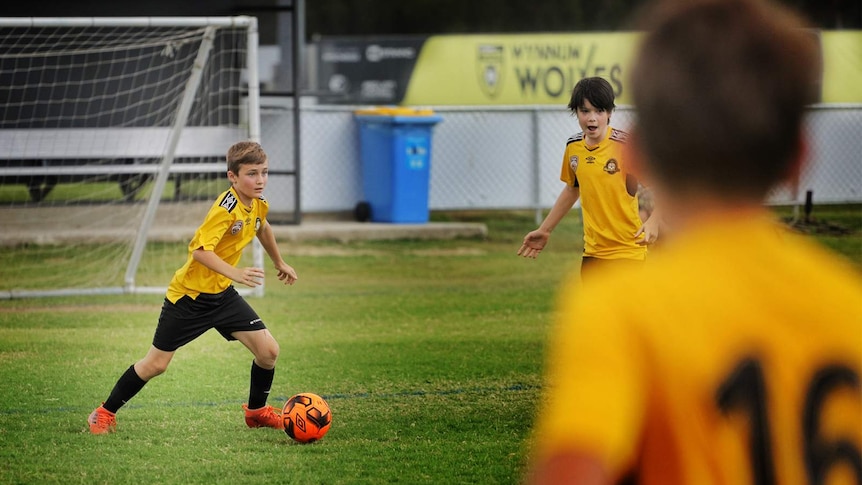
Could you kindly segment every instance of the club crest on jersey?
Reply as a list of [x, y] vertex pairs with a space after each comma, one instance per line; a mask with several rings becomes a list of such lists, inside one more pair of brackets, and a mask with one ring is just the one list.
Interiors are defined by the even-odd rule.
[[570, 167], [573, 171], [577, 171], [578, 161], [579, 160], [577, 155], [574, 155], [570, 157]]
[[606, 162], [606, 163], [603, 168], [604, 171], [609, 174], [614, 174], [620, 171], [617, 161], [615, 159], [611, 159]]
[[235, 235], [241, 231], [243, 227], [244, 224], [242, 220], [237, 220], [231, 227], [230, 231], [231, 235]]
[[229, 190], [220, 203], [220, 206], [224, 208], [229, 212], [231, 212], [237, 204], [238, 200]]
[[254, 229], [256, 234], [259, 230], [262, 222], [260, 218], [256, 218], [255, 223]]

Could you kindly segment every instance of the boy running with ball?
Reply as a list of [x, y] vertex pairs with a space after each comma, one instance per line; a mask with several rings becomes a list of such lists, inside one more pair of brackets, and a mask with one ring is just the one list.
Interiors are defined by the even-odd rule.
[[88, 422], [91, 433], [102, 434], [115, 431], [117, 424], [115, 414], [153, 378], [165, 372], [176, 351], [213, 327], [228, 341], [239, 340], [253, 355], [248, 403], [243, 406], [246, 424], [250, 427], [284, 428], [281, 416], [267, 401], [273, 379], [279, 351], [278, 344], [259, 316], [235, 289], [234, 282], [253, 288], [263, 283], [264, 269], [252, 267], [237, 267], [244, 249], [256, 236], [274, 264], [279, 281], [292, 285], [298, 279], [295, 270], [282, 259], [272, 228], [267, 221], [268, 204], [263, 195], [268, 175], [268, 156], [257, 142], [243, 141], [231, 146], [227, 154], [227, 175], [232, 187], [217, 198], [190, 243], [187, 261], [175, 274], [169, 285], [150, 349], [144, 357], [126, 370], [117, 381], [107, 400], [90, 414]]

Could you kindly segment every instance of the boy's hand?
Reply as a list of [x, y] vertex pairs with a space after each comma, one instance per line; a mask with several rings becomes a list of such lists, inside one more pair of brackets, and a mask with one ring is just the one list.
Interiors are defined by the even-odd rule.
[[275, 266], [278, 271], [278, 279], [288, 285], [293, 285], [297, 281], [298, 277], [296, 271], [289, 265], [283, 262]]
[[250, 287], [256, 287], [262, 285], [264, 278], [264, 270], [260, 268], [247, 267], [240, 269], [240, 276], [235, 281]]
[[518, 250], [517, 255], [527, 258], [535, 259], [545, 246], [549, 239], [550, 233], [543, 231], [537, 229], [527, 234], [524, 239], [522, 245]]
[[651, 245], [655, 243], [659, 235], [659, 225], [658, 218], [650, 217], [634, 235], [639, 245]]

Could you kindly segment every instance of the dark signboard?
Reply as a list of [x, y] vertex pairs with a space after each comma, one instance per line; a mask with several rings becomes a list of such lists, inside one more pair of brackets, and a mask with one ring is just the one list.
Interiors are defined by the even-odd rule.
[[414, 38], [356, 39], [344, 38], [322, 39], [317, 42], [318, 70], [318, 93], [321, 102], [333, 104], [398, 104], [403, 98], [418, 56], [425, 38]]

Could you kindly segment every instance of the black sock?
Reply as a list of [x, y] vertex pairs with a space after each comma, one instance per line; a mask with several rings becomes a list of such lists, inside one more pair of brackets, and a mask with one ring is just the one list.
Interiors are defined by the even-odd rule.
[[104, 408], [111, 412], [115, 413], [142, 389], [147, 382], [140, 378], [134, 370], [134, 366], [132, 364], [118, 380], [110, 395], [103, 405]]
[[267, 400], [274, 377], [275, 369], [264, 369], [260, 367], [253, 360], [251, 368], [251, 372], [250, 387], [248, 403], [248, 409], [258, 409], [266, 405]]

